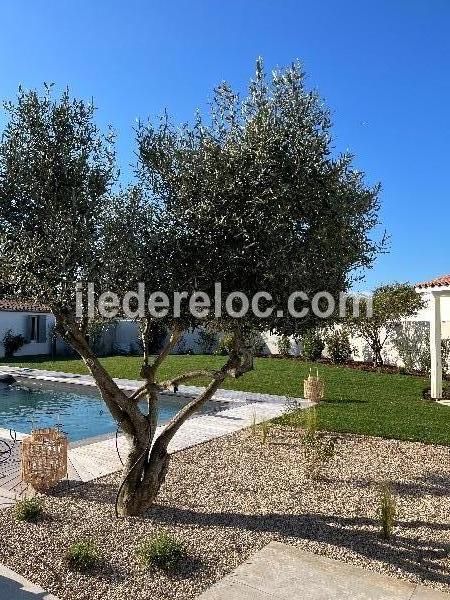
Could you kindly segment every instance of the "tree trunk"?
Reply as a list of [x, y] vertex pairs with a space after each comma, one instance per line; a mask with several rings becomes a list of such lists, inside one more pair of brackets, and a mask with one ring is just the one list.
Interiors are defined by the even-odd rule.
[[[180, 410], [164, 428], [158, 438], [154, 440], [157, 424], [157, 410], [158, 400], [157, 391], [169, 387], [199, 374], [194, 372], [167, 382], [162, 386], [157, 384], [155, 375], [158, 368], [180, 336], [182, 330], [174, 329], [168, 343], [151, 365], [145, 352], [141, 376], [146, 383], [129, 397], [120, 388], [103, 366], [87, 343], [84, 334], [77, 323], [66, 320], [64, 316], [53, 310], [57, 321], [58, 329], [68, 343], [79, 353], [94, 379], [104, 401], [113, 417], [122, 429], [131, 445], [124, 468], [122, 480], [116, 498], [116, 515], [121, 516], [130, 516], [142, 514], [153, 504], [165, 479], [168, 470], [170, 458], [167, 449], [172, 438], [187, 419], [193, 415], [202, 405], [210, 399], [227, 376], [239, 377], [253, 368], [253, 362], [250, 350], [246, 347], [241, 347], [238, 336], [235, 337], [235, 346], [226, 363], [219, 371], [211, 373], [212, 381], [200, 394]], [[139, 400], [145, 394], [148, 398], [148, 413], [144, 414], [139, 407]]]
[[148, 448], [142, 449], [141, 446], [133, 444], [127, 459], [122, 480], [117, 497], [116, 506], [116, 511], [118, 516], [133, 516], [141, 514], [151, 507], [156, 498], [163, 483], [168, 470], [170, 457], [167, 451], [155, 453], [151, 451], [149, 456]]
[[382, 344], [377, 341], [376, 341], [372, 343], [373, 359], [373, 364], [376, 368], [383, 365], [383, 360], [381, 352], [383, 347]]
[[225, 377], [225, 373], [214, 379], [200, 395], [188, 404], [167, 424], [162, 432], [155, 440], [153, 446], [149, 450], [155, 430], [149, 423], [148, 433], [152, 432], [152, 436], [147, 435], [141, 436], [139, 441], [134, 435], [132, 444], [124, 470], [124, 474], [117, 497], [116, 506], [116, 512], [118, 516], [131, 516], [139, 514], [150, 508], [159, 492], [161, 486], [164, 482], [169, 465], [170, 457], [167, 450], [170, 441], [181, 426], [191, 416], [207, 401], [211, 398]]

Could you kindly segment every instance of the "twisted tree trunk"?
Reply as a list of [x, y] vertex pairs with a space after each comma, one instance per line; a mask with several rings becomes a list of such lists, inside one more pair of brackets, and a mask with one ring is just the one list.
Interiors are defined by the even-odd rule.
[[[99, 391], [111, 414], [125, 434], [130, 444], [116, 500], [116, 514], [121, 517], [141, 514], [153, 504], [165, 479], [169, 466], [170, 458], [168, 446], [173, 437], [186, 420], [210, 400], [226, 377], [239, 377], [253, 368], [253, 361], [249, 349], [241, 346], [239, 338], [235, 335], [235, 346], [222, 368], [216, 372], [196, 371], [179, 376], [172, 380], [157, 384], [156, 379], [157, 370], [181, 335], [180, 330], [174, 329], [168, 342], [150, 366], [148, 352], [144, 350], [144, 362], [141, 372], [144, 384], [130, 396], [125, 394], [101, 364], [87, 342], [82, 326], [53, 311], [57, 321], [58, 330], [64, 338], [80, 355], [94, 379]], [[165, 427], [156, 439], [158, 392], [171, 388], [177, 389], [179, 383], [199, 376], [210, 375], [211, 381], [201, 394], [181, 409]], [[139, 407], [139, 401], [145, 397], [147, 401], [147, 414], [143, 413]], [[146, 336], [147, 327], [143, 330]], [[144, 342], [144, 348], [149, 346]]]

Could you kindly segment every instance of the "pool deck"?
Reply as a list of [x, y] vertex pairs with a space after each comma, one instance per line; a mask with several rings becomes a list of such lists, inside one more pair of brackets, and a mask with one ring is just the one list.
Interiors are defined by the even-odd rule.
[[[169, 452], [173, 453], [198, 444], [226, 435], [279, 416], [295, 408], [307, 408], [313, 404], [309, 401], [298, 398], [219, 389], [213, 397], [212, 402], [218, 402], [218, 411], [210, 414], [201, 414], [193, 417], [183, 424], [169, 445]], [[112, 435], [70, 444], [68, 456], [69, 460], [68, 480], [72, 482], [87, 482], [120, 470], [122, 466], [117, 451], [123, 456], [127, 449], [127, 439], [122, 435], [118, 435], [116, 449], [116, 436]], [[0, 439], [12, 445], [11, 457], [0, 465], [0, 508], [11, 505], [27, 492], [27, 487], [22, 481], [20, 473], [20, 441], [25, 434], [18, 432], [16, 444], [12, 443], [9, 430], [0, 428]], [[62, 383], [78, 388], [87, 386], [96, 387], [91, 376], [24, 368], [1, 366], [0, 374], [10, 374], [15, 377], [43, 382]], [[132, 392], [143, 384], [139, 380], [115, 379], [119, 386], [126, 391]], [[180, 386], [176, 397], [191, 397], [199, 394], [203, 388], [192, 386]], [[163, 428], [158, 426], [157, 434]]]

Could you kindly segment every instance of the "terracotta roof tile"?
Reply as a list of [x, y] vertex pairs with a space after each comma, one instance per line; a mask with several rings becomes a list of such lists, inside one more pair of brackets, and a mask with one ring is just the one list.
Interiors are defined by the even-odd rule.
[[28, 300], [10, 300], [0, 299], [0, 311], [32, 312], [47, 313], [51, 310], [45, 305], [40, 303], [36, 303]]
[[419, 282], [416, 286], [417, 288], [421, 288], [442, 287], [446, 287], [450, 286], [450, 274], [446, 275], [444, 275], [436, 278], [432, 280], [420, 283]]

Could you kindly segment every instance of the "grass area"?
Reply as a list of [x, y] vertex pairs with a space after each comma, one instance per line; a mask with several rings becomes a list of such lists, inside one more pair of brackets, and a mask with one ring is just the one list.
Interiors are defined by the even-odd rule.
[[[450, 407], [422, 401], [421, 390], [429, 384], [427, 379], [403, 375], [365, 372], [345, 367], [319, 365], [319, 372], [326, 384], [325, 400], [318, 408], [320, 427], [329, 431], [358, 433], [385, 437], [450, 445]], [[303, 395], [303, 380], [309, 372], [310, 364], [288, 359], [260, 358], [255, 360], [255, 370], [236, 380], [228, 379], [224, 384], [225, 388], [298, 397]], [[223, 364], [225, 358], [218, 356], [208, 356], [170, 355], [160, 370], [160, 379], [167, 379], [186, 371], [204, 368], [217, 368]], [[13, 364], [20, 366], [78, 373], [87, 373], [81, 360], [65, 359], [50, 361], [47, 356], [27, 359], [15, 359]], [[137, 357], [107, 357], [101, 361], [114, 377], [134, 379], [138, 378], [141, 359]], [[289, 424], [298, 424], [302, 418], [301, 411], [282, 417], [278, 422]], [[192, 383], [201, 386], [206, 381], [198, 380]]]

